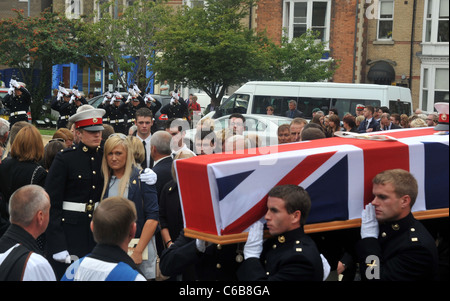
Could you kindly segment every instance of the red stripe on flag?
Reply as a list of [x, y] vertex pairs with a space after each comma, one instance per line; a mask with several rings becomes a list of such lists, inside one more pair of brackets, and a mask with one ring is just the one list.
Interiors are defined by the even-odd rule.
[[186, 227], [192, 230], [218, 235], [213, 207], [211, 198], [209, 181], [207, 171], [207, 165], [196, 164], [188, 159], [185, 159], [176, 161], [177, 169], [178, 183], [185, 219]]
[[[372, 182], [373, 178], [379, 173], [385, 170], [400, 168], [409, 171], [409, 149], [408, 145], [395, 141], [359, 141], [352, 144], [363, 149], [364, 157], [364, 167], [364, 205], [365, 205], [373, 200], [372, 187], [373, 187]], [[386, 149], [380, 148], [381, 144], [386, 144]]]
[[[278, 182], [276, 186], [291, 184], [298, 185], [302, 182], [318, 168], [336, 153], [336, 151], [332, 152], [310, 155], [307, 157], [295, 167], [282, 179]], [[257, 204], [236, 220], [221, 231], [221, 235], [230, 234], [234, 234], [243, 232], [246, 229], [252, 224], [261, 218], [267, 212], [267, 199], [268, 195], [266, 194]]]

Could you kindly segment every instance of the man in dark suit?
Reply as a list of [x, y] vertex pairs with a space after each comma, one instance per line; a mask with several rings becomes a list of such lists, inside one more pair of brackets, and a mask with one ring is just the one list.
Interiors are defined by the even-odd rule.
[[356, 245], [356, 249], [360, 265], [360, 275], [363, 280], [406, 281], [427, 281], [438, 280], [438, 254], [435, 241], [427, 230], [411, 213], [411, 209], [415, 202], [418, 192], [417, 182], [413, 175], [407, 171], [401, 169], [385, 170], [374, 177], [373, 182], [373, 192], [374, 198], [372, 202], [367, 204], [362, 214], [361, 239]]
[[151, 155], [154, 161], [153, 171], [157, 174], [156, 188], [157, 190], [158, 200], [162, 189], [166, 183], [172, 179], [172, 161], [170, 143], [172, 136], [168, 132], [164, 131], [157, 131], [152, 135], [150, 145], [151, 143]]
[[365, 120], [361, 122], [361, 123], [358, 128], [358, 133], [363, 133], [377, 131], [379, 130], [379, 123], [373, 118], [374, 108], [374, 107], [369, 105], [364, 108], [363, 113]]
[[396, 129], [401, 129], [401, 127], [390, 120], [390, 114], [388, 113], [384, 113], [381, 115], [380, 124], [380, 130], [382, 131]]
[[250, 281], [266, 280], [271, 281], [322, 281], [324, 277], [324, 265], [320, 254], [314, 242], [304, 231], [304, 226], [311, 207], [311, 200], [306, 190], [296, 185], [280, 185], [269, 190], [267, 204], [268, 210], [265, 217], [269, 231], [273, 237], [263, 243], [263, 224], [259, 221], [250, 227], [248, 238], [243, 251], [245, 260], [239, 268], [237, 272], [239, 280]]
[[294, 100], [290, 100], [289, 103], [289, 109], [286, 113], [286, 117], [294, 118], [299, 117], [303, 118], [304, 116], [304, 114], [300, 111], [297, 108], [297, 102]]

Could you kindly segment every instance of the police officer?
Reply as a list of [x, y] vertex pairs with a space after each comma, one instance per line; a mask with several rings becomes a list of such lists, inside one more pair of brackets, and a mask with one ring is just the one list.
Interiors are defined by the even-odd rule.
[[311, 202], [309, 195], [303, 188], [296, 185], [281, 185], [273, 188], [269, 191], [267, 204], [268, 210], [265, 216], [269, 232], [273, 237], [269, 239], [263, 244], [263, 223], [258, 221], [250, 227], [248, 238], [244, 248], [244, 261], [237, 273], [239, 280], [250, 281], [266, 280], [271, 281], [321, 281], [328, 276], [329, 263], [321, 256], [313, 240], [305, 233], [303, 228], [310, 210]]
[[102, 109], [93, 109], [88, 108], [72, 116], [68, 121], [74, 123], [77, 134], [80, 138], [79, 144], [75, 147], [66, 149], [56, 155], [46, 179], [45, 188], [49, 195], [51, 200], [50, 220], [47, 230], [47, 250], [48, 258], [59, 278], [61, 277], [71, 260], [83, 257], [92, 250], [95, 245], [90, 228], [90, 224], [94, 210], [100, 200], [103, 184], [103, 178], [101, 174], [101, 166], [103, 151], [100, 146], [102, 139], [102, 117], [106, 112]]
[[112, 99], [113, 103], [109, 105], [105, 105], [105, 109], [109, 112], [108, 113], [110, 120], [110, 125], [112, 125], [116, 133], [122, 133], [127, 135], [126, 118], [127, 109], [126, 104], [122, 102], [123, 96], [118, 92], [114, 92]]
[[14, 77], [10, 82], [10, 87], [7, 94], [4, 98], [3, 102], [6, 107], [10, 109], [10, 119], [9, 117], [10, 127], [12, 127], [17, 121], [28, 121], [27, 111], [28, 113], [31, 102], [31, 95], [25, 87], [26, 86], [23, 82], [18, 82]]
[[435, 241], [428, 231], [411, 213], [411, 209], [415, 202], [418, 192], [417, 182], [413, 175], [407, 171], [400, 169], [394, 169], [381, 172], [374, 177], [372, 190], [374, 197], [373, 201], [366, 206], [362, 213], [361, 240], [355, 245], [360, 265], [360, 275], [363, 280], [406, 281], [430, 281], [438, 279], [438, 254]]
[[63, 85], [62, 81], [58, 87], [58, 92], [56, 98], [52, 100], [51, 107], [55, 111], [59, 112], [60, 115], [57, 122], [57, 128], [66, 128], [67, 126], [68, 121], [71, 115], [71, 110], [69, 104], [69, 103], [71, 96], [71, 92], [69, 88], [69, 90], [64, 88], [64, 83]]

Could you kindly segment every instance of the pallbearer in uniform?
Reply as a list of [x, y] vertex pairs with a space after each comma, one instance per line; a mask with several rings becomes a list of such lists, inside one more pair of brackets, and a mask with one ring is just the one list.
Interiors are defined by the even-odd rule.
[[19, 82], [15, 79], [11, 79], [10, 84], [10, 88], [7, 95], [4, 98], [3, 102], [6, 107], [10, 109], [10, 119], [9, 117], [10, 127], [12, 127], [17, 121], [28, 121], [27, 113], [29, 109], [31, 102], [31, 95], [25, 87], [25, 83]]
[[303, 228], [310, 210], [311, 202], [309, 195], [303, 188], [296, 185], [284, 185], [274, 187], [269, 191], [267, 204], [268, 210], [265, 217], [269, 231], [273, 237], [263, 243], [263, 223], [258, 221], [250, 227], [249, 235], [243, 251], [245, 259], [238, 271], [238, 280], [249, 281], [258, 281], [262, 280], [275, 281], [321, 281], [328, 276], [329, 270], [328, 262], [321, 256], [313, 240], [305, 233]]
[[68, 148], [57, 154], [47, 175], [45, 188], [51, 199], [50, 220], [47, 230], [47, 254], [50, 262], [54, 268], [58, 278], [62, 276], [70, 261], [82, 257], [91, 252], [95, 244], [90, 227], [93, 211], [100, 200], [103, 184], [103, 178], [101, 174], [101, 164], [103, 151], [100, 147], [103, 127], [102, 118], [105, 113], [104, 109], [88, 109], [74, 115], [68, 120], [74, 122], [77, 133], [80, 138], [80, 142], [76, 147]]

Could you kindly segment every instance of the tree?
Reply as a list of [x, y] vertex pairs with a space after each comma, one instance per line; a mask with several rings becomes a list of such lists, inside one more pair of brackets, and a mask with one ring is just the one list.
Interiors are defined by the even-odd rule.
[[157, 78], [161, 81], [165, 79], [180, 84], [202, 89], [211, 99], [217, 106], [228, 87], [252, 80], [269, 78], [271, 73], [270, 69], [272, 60], [270, 56], [272, 44], [264, 34], [259, 34], [243, 25], [242, 20], [247, 16], [250, 6], [254, 2], [249, 0], [209, 0], [207, 6], [190, 8], [185, 6], [174, 13], [169, 24], [163, 30], [156, 34], [156, 41], [163, 52], [157, 55], [154, 69], [158, 72]]
[[[147, 79], [147, 71], [151, 71], [151, 67], [157, 50], [157, 46], [154, 42], [154, 34], [160, 30], [166, 23], [170, 8], [165, 4], [166, 0], [149, 1], [143, 0], [134, 1], [132, 5], [126, 6], [115, 7], [117, 1], [111, 0], [101, 4], [100, 9], [103, 12], [101, 18], [98, 22], [87, 24], [82, 39], [88, 42], [85, 48], [91, 57], [96, 57], [106, 62], [113, 71], [114, 75], [114, 79], [124, 87], [126, 87], [130, 84], [137, 83], [141, 88], [143, 83], [147, 84], [153, 75]], [[114, 9], [121, 13], [113, 14], [108, 13]], [[126, 75], [130, 75], [128, 79]]]
[[275, 79], [283, 81], [315, 82], [330, 79], [333, 75], [338, 66], [334, 60], [322, 60], [326, 52], [325, 47], [326, 43], [317, 39], [320, 33], [309, 30], [301, 36], [289, 42], [286, 36], [282, 38], [281, 46], [274, 49], [274, 60], [277, 61], [275, 71], [273, 75]]
[[[18, 69], [20, 74], [17, 74], [20, 80], [26, 83], [28, 89], [33, 97], [33, 102], [31, 108], [33, 119], [37, 119], [43, 99], [50, 93], [52, 66], [69, 61], [79, 62], [85, 59], [81, 51], [76, 38], [77, 33], [80, 29], [81, 24], [52, 12], [48, 9], [44, 11], [38, 17], [25, 17], [22, 10], [15, 9], [16, 17], [7, 19], [0, 20], [0, 64], [6, 65]], [[39, 82], [34, 82], [36, 77], [32, 76], [39, 69]]]

